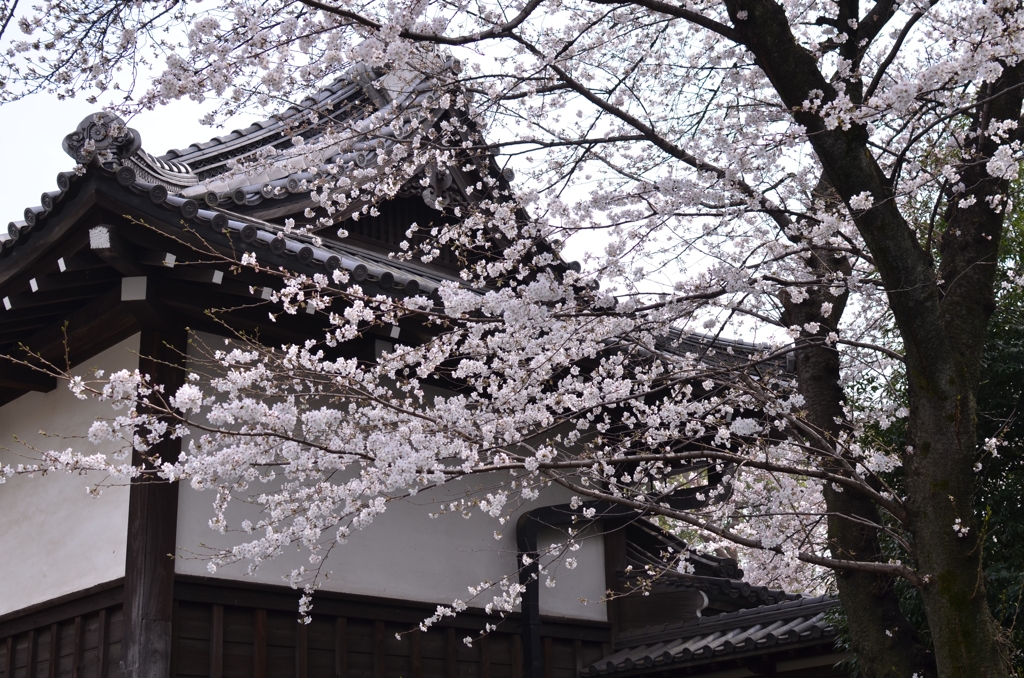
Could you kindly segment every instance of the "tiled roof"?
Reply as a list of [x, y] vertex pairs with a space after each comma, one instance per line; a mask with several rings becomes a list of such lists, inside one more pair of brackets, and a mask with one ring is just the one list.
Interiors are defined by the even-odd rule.
[[[221, 179], [228, 161], [270, 146], [291, 145], [291, 135], [318, 136], [331, 121], [352, 123], [390, 105], [418, 104], [431, 95], [423, 77], [414, 73], [399, 77], [356, 65], [325, 89], [278, 114], [241, 130], [156, 157], [141, 149], [140, 135], [115, 117], [104, 113], [87, 117], [65, 140], [65, 150], [86, 167], [81, 176], [72, 171], [58, 174], [58, 190], [43, 193], [39, 205], [26, 208], [20, 220], [10, 222], [5, 233], [0, 233], [0, 256], [9, 253], [34, 230], [46, 227], [48, 216], [83, 176], [113, 174], [124, 189], [147, 195], [154, 204], [179, 215], [167, 223], [178, 224], [183, 219], [235, 236], [259, 254], [262, 249], [300, 264], [294, 271], [348, 269], [352, 282], [375, 281], [391, 295], [430, 294], [447, 276], [435, 269], [394, 260], [349, 244], [300, 234], [285, 234], [283, 227], [253, 216], [248, 207], [269, 199], [295, 198], [285, 211], [302, 211], [302, 201], [308, 202], [313, 167], [330, 164], [366, 166], [375, 150], [332, 155], [331, 149], [320, 149], [308, 157], [292, 154], [257, 177], [232, 174], [230, 180]], [[384, 143], [400, 143], [410, 131], [385, 128], [374, 133]], [[310, 126], [308, 115], [317, 114], [321, 123]]]
[[[620, 577], [632, 584], [654, 576], [653, 586], [663, 589], [689, 589], [703, 592], [712, 603], [725, 603], [725, 609], [752, 607], [799, 599], [799, 595], [743, 581], [743, 573], [734, 559], [696, 551], [681, 540], [648, 520], [633, 521], [626, 529], [627, 540], [626, 549], [627, 563], [633, 569], [628, 573], [620, 573]], [[680, 554], [690, 567], [691, 573], [676, 572], [671, 553]]]
[[[317, 170], [351, 167], [360, 169], [376, 166], [378, 147], [389, 148], [433, 124], [444, 111], [434, 107], [433, 81], [417, 73], [381, 73], [357, 64], [326, 88], [270, 118], [205, 142], [192, 144], [188, 148], [169, 151], [161, 157], [145, 159], [187, 167], [191, 175], [186, 181], [164, 184], [173, 192], [191, 198], [206, 198], [215, 195], [221, 205], [231, 208], [251, 207], [269, 200], [279, 200], [310, 192], [307, 183], [314, 179]], [[377, 128], [364, 142], [358, 139], [345, 150], [338, 145], [321, 148], [306, 143], [295, 149], [292, 141], [300, 136], [305, 143], [315, 139], [331, 128], [354, 129], [355, 124], [368, 118], [376, 111], [412, 110], [424, 105], [431, 109], [430, 119], [419, 122], [406, 121], [402, 126]], [[264, 168], [253, 174], [228, 170], [233, 161], [267, 150], [282, 152]], [[147, 167], [140, 163], [135, 168], [143, 179]]]
[[827, 612], [839, 603], [833, 596], [803, 597], [802, 598], [698, 619], [694, 622], [649, 627], [620, 637], [616, 644], [626, 646], [581, 671], [581, 676], [590, 677], [629, 672], [644, 669], [681, 667], [689, 663], [713, 658], [762, 653], [778, 646], [792, 647], [810, 644], [819, 644], [835, 637], [837, 631], [826, 619]]
[[291, 260], [290, 268], [297, 271], [330, 273], [337, 268], [348, 270], [352, 282], [375, 282], [384, 291], [395, 296], [431, 294], [446, 278], [436, 272], [327, 240], [315, 245], [312, 237], [300, 234], [285, 234], [282, 227], [211, 206], [206, 202], [170, 194], [163, 185], [140, 181], [131, 167], [123, 165], [114, 170], [92, 165], [82, 177], [72, 171], [58, 174], [58, 190], [43, 193], [39, 206], [25, 208], [23, 219], [9, 223], [6, 233], [0, 233], [0, 256], [7, 254], [26, 240], [29, 233], [47, 228], [50, 215], [77, 184], [94, 172], [102, 176], [114, 176], [121, 187], [136, 194], [147, 196], [153, 204], [169, 213], [166, 222], [182, 228], [209, 229], [226, 234], [248, 245], [261, 261], [269, 254]]
[[230, 155], [241, 147], [254, 141], [265, 140], [268, 144], [281, 141], [281, 133], [297, 127], [302, 117], [311, 114], [324, 115], [336, 120], [353, 115], [360, 106], [373, 105], [374, 101], [383, 102], [382, 93], [369, 91], [370, 83], [382, 75], [358, 65], [322, 90], [289, 107], [280, 113], [242, 129], [202, 142], [193, 143], [185, 149], [170, 149], [159, 159], [184, 163], [197, 170], [208, 168], [224, 169], [219, 156]]

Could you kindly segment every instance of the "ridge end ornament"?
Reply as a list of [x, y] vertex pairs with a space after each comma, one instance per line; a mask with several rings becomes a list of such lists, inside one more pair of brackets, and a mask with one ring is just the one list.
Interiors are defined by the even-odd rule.
[[99, 112], [88, 116], [80, 122], [77, 129], [64, 137], [62, 144], [63, 150], [78, 163], [85, 165], [98, 158], [100, 163], [106, 163], [125, 160], [136, 153], [141, 147], [141, 136], [138, 131], [127, 127], [126, 123], [116, 115], [106, 112]]

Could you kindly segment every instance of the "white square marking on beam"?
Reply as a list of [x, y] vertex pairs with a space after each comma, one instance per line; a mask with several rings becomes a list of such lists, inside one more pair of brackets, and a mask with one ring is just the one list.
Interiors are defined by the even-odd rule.
[[137, 277], [126, 277], [122, 278], [121, 301], [146, 300], [146, 277], [142, 276]]
[[97, 226], [89, 230], [89, 240], [91, 249], [109, 249], [111, 246], [111, 241], [110, 232], [108, 228], [104, 226]]

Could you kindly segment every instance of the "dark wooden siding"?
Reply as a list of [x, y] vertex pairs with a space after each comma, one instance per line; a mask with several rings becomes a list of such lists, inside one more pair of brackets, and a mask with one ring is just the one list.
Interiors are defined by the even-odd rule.
[[[399, 251], [400, 243], [408, 239], [406, 234], [412, 223], [416, 223], [419, 230], [410, 241], [410, 245], [417, 246], [432, 240], [430, 232], [433, 227], [443, 227], [449, 217], [425, 204], [422, 198], [418, 196], [395, 199], [379, 206], [379, 215], [375, 217], [362, 214], [358, 220], [350, 218], [340, 225], [347, 230], [352, 240], [361, 243], [376, 245], [386, 251]], [[450, 246], [438, 245], [440, 254], [432, 263], [447, 268], [457, 268], [460, 263]]]
[[[175, 678], [522, 678], [521, 642], [518, 634], [498, 631], [479, 639], [474, 629], [434, 627], [423, 633], [414, 623], [314, 613], [310, 624], [299, 623], [296, 611], [178, 600], [175, 610]], [[600, 641], [545, 637], [546, 678], [576, 678], [580, 669], [600, 659], [605, 646]], [[475, 637], [472, 646], [463, 642], [466, 636]]]
[[[477, 637], [484, 624], [495, 620], [470, 611], [423, 633], [417, 623], [431, 613], [423, 604], [320, 593], [311, 624], [297, 622], [297, 594], [281, 587], [250, 587], [177, 581], [173, 608], [171, 678], [522, 678], [522, 646], [517, 619], [510, 619], [484, 638]], [[122, 678], [123, 596], [119, 587], [30, 610], [0, 619], [0, 678]], [[579, 624], [566, 620], [548, 620], [542, 629], [546, 678], [576, 678], [580, 669], [598, 660], [609, 649], [607, 625]], [[475, 639], [471, 646], [463, 641], [467, 636]]]
[[120, 659], [123, 610], [119, 604], [111, 607], [0, 637], [0, 678], [120, 678]]

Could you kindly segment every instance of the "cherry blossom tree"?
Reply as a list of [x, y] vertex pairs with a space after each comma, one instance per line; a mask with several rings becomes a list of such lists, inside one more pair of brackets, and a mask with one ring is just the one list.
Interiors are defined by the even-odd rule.
[[[19, 37], [5, 14], [4, 98], [43, 90], [120, 97], [125, 114], [182, 98], [219, 100], [221, 116], [294, 98], [357, 63], [402, 77], [429, 78], [434, 91], [409, 105], [385, 107], [354, 129], [335, 129], [315, 143], [353, 150], [367, 135], [376, 136], [375, 165], [331, 167], [308, 184], [321, 207], [288, 228], [317, 237], [345, 237], [343, 218], [365, 214], [406, 186], [460, 164], [480, 173], [473, 200], [459, 205], [433, 193], [434, 206], [454, 217], [429, 233], [412, 228], [400, 256], [429, 262], [447, 248], [462, 258], [462, 279], [442, 285], [438, 296], [396, 300], [366, 292], [348, 277], [288, 277], [276, 301], [284, 315], [308, 304], [325, 315], [331, 329], [303, 346], [268, 347], [244, 340], [205, 352], [209, 369], [166, 398], [140, 374], [69, 384], [81, 397], [105, 397], [129, 413], [92, 427], [92, 439], [118, 438], [137, 450], [168, 434], [189, 438], [181, 459], [132, 470], [79, 450], [50, 454], [43, 466], [116, 470], [124, 476], [149, 472], [218, 491], [216, 526], [232, 496], [283, 476], [279, 490], [263, 495], [263, 522], [241, 526], [260, 533], [212, 562], [247, 559], [256, 565], [290, 542], [307, 547], [313, 572], [328, 550], [400, 497], [473, 473], [502, 478], [494, 492], [447, 508], [484, 511], [504, 525], [511, 511], [552, 483], [570, 490], [584, 519], [611, 504], [670, 519], [703, 544], [736, 546], [773, 576], [806, 579], [808, 567], [833, 571], [861, 668], [869, 676], [1008, 676], [1008, 653], [986, 601], [981, 526], [975, 518], [973, 479], [1000, 443], [978, 439], [975, 421], [986, 327], [996, 305], [997, 253], [1021, 152], [1018, 126], [1024, 90], [1022, 7], [1003, 0], [836, 2], [601, 0], [353, 2], [349, 0], [222, 0], [200, 4], [51, 0], [18, 18]], [[424, 330], [370, 365], [331, 352], [373, 324], [413, 320]], [[899, 579], [915, 587], [926, 611], [933, 652], [904, 618], [894, 586]], [[892, 448], [871, 444], [865, 430], [905, 425], [905, 441]], [[499, 610], [516, 604], [518, 585], [503, 581], [494, 598]], [[566, 266], [563, 253], [586, 252], [582, 267]], [[512, 186], [494, 160], [520, 175]], [[890, 392], [902, 374], [907, 398]], [[1016, 286], [1019, 272], [1008, 270], [999, 279]]]

